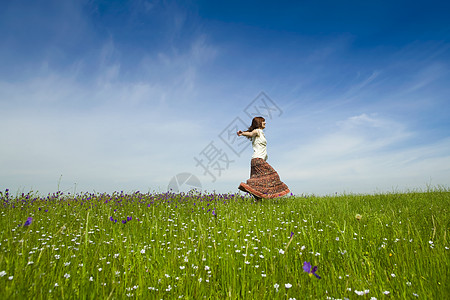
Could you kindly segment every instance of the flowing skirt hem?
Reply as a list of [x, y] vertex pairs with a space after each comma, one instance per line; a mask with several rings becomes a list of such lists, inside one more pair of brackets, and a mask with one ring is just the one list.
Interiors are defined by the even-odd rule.
[[241, 182], [238, 188], [239, 189], [242, 191], [247, 192], [257, 197], [262, 198], [268, 199], [280, 197], [285, 196], [285, 195], [290, 193], [290, 191], [288, 188], [280, 192], [271, 194], [264, 194], [252, 188], [252, 187], [245, 183]]

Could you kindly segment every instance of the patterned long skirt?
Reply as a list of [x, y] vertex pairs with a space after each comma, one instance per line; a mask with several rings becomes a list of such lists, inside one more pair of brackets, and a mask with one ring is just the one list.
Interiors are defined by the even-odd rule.
[[291, 192], [290, 191], [286, 184], [281, 181], [278, 174], [264, 159], [260, 158], [253, 158], [251, 161], [251, 170], [250, 179], [248, 179], [246, 183], [241, 182], [238, 188], [243, 191], [251, 194], [258, 198], [274, 198], [286, 195]]

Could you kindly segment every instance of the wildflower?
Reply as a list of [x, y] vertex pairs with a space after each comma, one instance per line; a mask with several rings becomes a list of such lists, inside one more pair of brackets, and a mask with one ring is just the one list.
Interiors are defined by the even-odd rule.
[[357, 218], [355, 219], [359, 221], [363, 218], [362, 217], [360, 214], [356, 214], [355, 218]]
[[66, 279], [70, 278], [70, 274], [66, 273], [65, 275], [64, 273], [64, 276]]
[[362, 296], [369, 293], [369, 290], [360, 291], [356, 290], [354, 291], [357, 295]]
[[412, 283], [408, 281], [407, 283], [406, 281], [406, 284], [407, 286], [411, 286], [412, 284]]
[[279, 284], [275, 283], [274, 286], [274, 287], [278, 293]]
[[288, 283], [286, 283], [285, 286], [286, 289], [288, 289], [292, 287], [292, 284]]
[[130, 217], [127, 217], [127, 221], [131, 221], [132, 219], [131, 215]]
[[391, 277], [395, 278], [397, 276], [393, 273], [392, 272]]
[[95, 279], [91, 276], [89, 279], [90, 282], [91, 280], [91, 282]]
[[13, 280], [13, 276], [9, 276], [8, 278], [10, 281]]
[[24, 226], [28, 226], [32, 223], [33, 219], [32, 217], [28, 217], [26, 221], [23, 225]]
[[145, 248], [140, 251], [141, 254], [145, 254]]
[[181, 271], [182, 270], [185, 269], [185, 266], [180, 266]]
[[318, 268], [317, 266], [311, 267], [311, 265], [310, 263], [305, 261], [303, 265], [303, 269], [305, 273], [306, 272], [311, 275], [313, 275], [319, 279], [321, 279], [321, 277], [314, 272], [316, 272]]
[[205, 270], [207, 271], [211, 269], [210, 268], [209, 266], [205, 266]]
[[383, 294], [388, 295], [391, 293], [388, 291], [384, 291]]
[[280, 254], [284, 254], [285, 253], [284, 250], [280, 249], [279, 252]]

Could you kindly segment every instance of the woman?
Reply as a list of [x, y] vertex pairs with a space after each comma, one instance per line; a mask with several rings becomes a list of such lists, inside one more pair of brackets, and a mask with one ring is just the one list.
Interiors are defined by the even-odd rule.
[[251, 168], [250, 179], [247, 180], [247, 183], [241, 183], [238, 189], [251, 194], [258, 200], [262, 198], [273, 198], [283, 196], [289, 193], [290, 191], [286, 184], [283, 183], [277, 173], [266, 161], [268, 157], [266, 148], [267, 142], [263, 132], [266, 123], [264, 117], [254, 117], [252, 123], [248, 130], [244, 131], [238, 131], [237, 136], [244, 136], [252, 140], [253, 152], [251, 163]]

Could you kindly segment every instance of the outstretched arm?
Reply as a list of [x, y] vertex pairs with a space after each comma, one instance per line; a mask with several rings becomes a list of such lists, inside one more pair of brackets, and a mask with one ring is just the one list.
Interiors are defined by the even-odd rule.
[[250, 138], [254, 137], [258, 135], [258, 131], [256, 129], [251, 132], [248, 132], [244, 131], [246, 132], [241, 131], [241, 130], [237, 132], [237, 135], [240, 136], [245, 136]]

